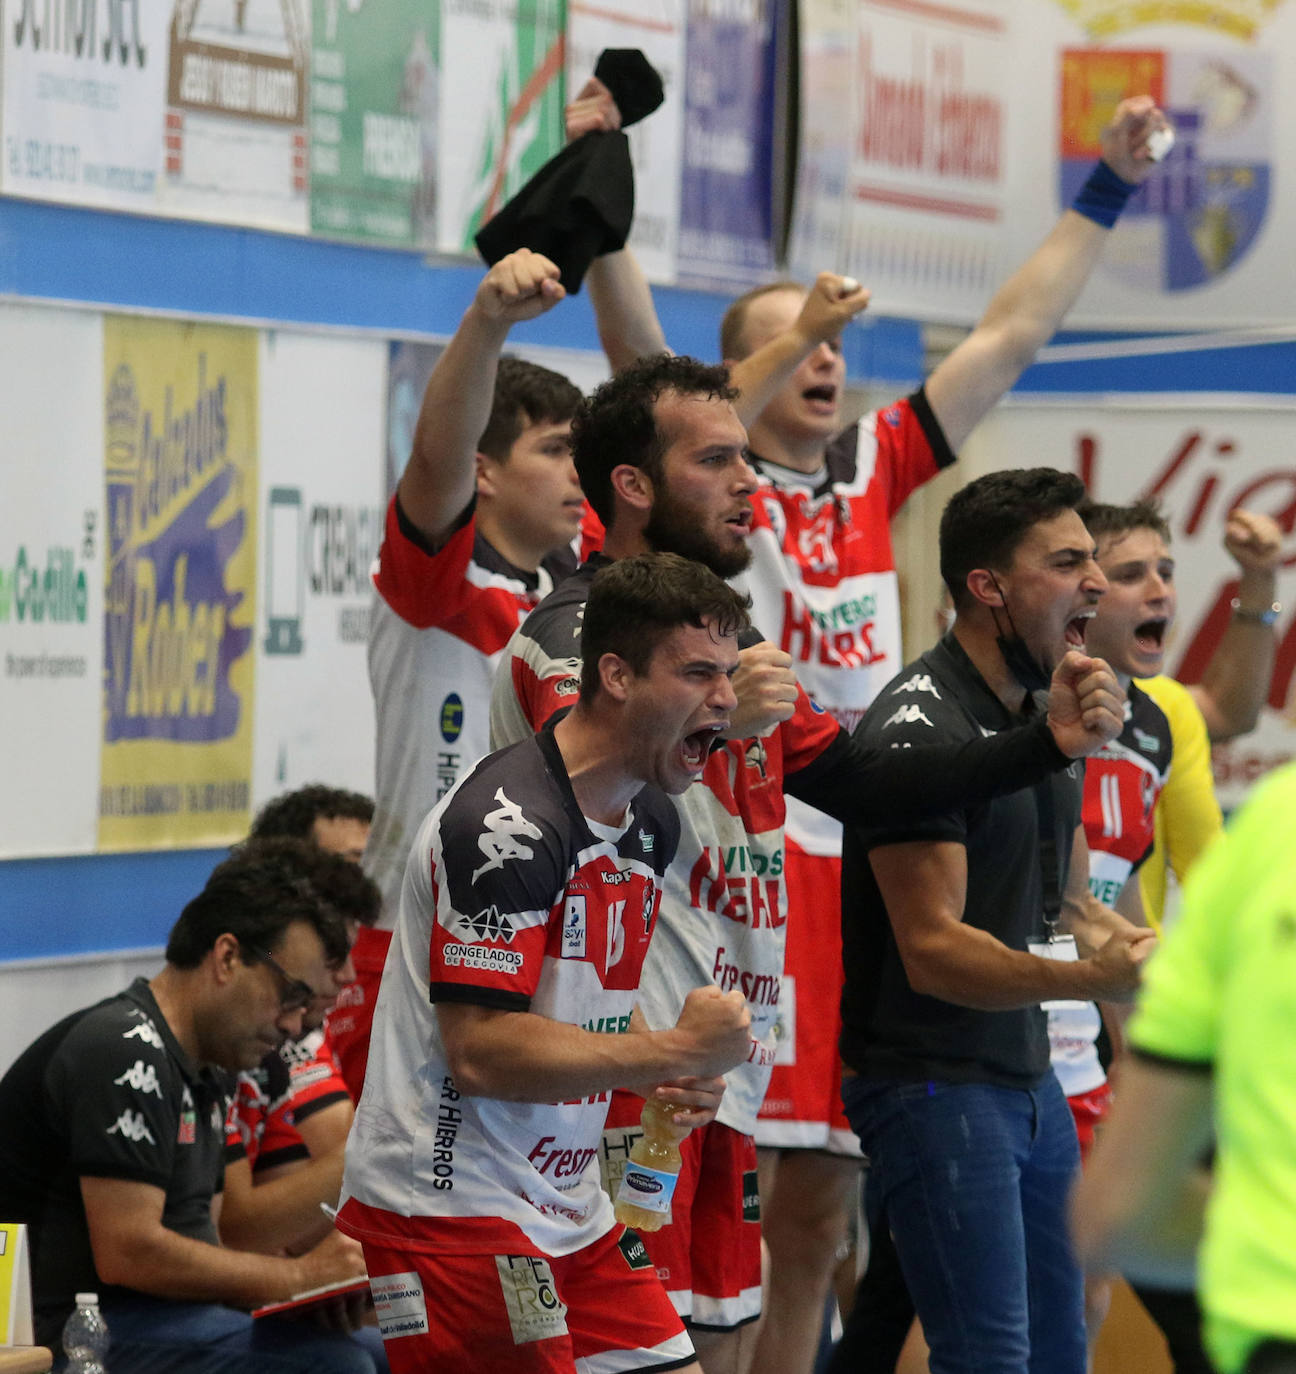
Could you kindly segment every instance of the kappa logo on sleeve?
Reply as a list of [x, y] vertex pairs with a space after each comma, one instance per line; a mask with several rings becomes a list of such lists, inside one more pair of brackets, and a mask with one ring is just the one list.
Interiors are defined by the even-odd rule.
[[112, 1081], [118, 1086], [128, 1086], [139, 1093], [155, 1095], [159, 1100], [164, 1097], [155, 1066], [151, 1064], [146, 1065], [142, 1060], [136, 1060], [134, 1066]]
[[566, 1307], [558, 1296], [550, 1264], [544, 1258], [524, 1255], [495, 1257], [514, 1341], [518, 1346], [567, 1334]]
[[912, 676], [894, 689], [894, 693], [909, 692], [931, 693], [938, 701], [942, 699], [939, 692], [935, 687], [929, 674], [918, 673]]
[[163, 1042], [160, 1035], [151, 1021], [144, 1018], [128, 1031], [123, 1033], [123, 1038], [129, 1039], [134, 1038], [158, 1050], [163, 1049]]
[[106, 1134], [117, 1134], [135, 1143], [146, 1141], [150, 1144], [157, 1144], [146, 1123], [142, 1113], [128, 1110], [123, 1111], [116, 1122], [106, 1130]]
[[934, 728], [933, 723], [917, 704], [907, 704], [899, 707], [894, 714], [885, 721], [882, 728], [888, 728], [894, 725], [903, 724], [922, 724], [930, 728]]
[[426, 1335], [429, 1330], [426, 1302], [422, 1282], [417, 1271], [370, 1277], [370, 1285], [375, 1313], [382, 1337], [385, 1341], [412, 1335]]
[[494, 795], [499, 807], [484, 816], [486, 828], [479, 837], [478, 846], [487, 861], [472, 873], [471, 880], [474, 884], [484, 873], [502, 868], [506, 860], [530, 860], [534, 855], [534, 850], [521, 841], [525, 839], [541, 839], [542, 831], [523, 816], [519, 806], [507, 798], [501, 786]]

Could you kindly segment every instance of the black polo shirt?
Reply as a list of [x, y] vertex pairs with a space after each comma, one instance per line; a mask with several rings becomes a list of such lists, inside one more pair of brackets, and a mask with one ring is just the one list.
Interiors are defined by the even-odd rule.
[[165, 1191], [163, 1225], [181, 1235], [218, 1245], [210, 1206], [223, 1178], [224, 1122], [230, 1083], [218, 1070], [198, 1067], [177, 1042], [158, 1007], [143, 977], [121, 994], [65, 1018], [35, 1041], [0, 1080], [0, 1217], [29, 1225], [37, 1341], [56, 1345], [77, 1291], [97, 1290], [106, 1307], [117, 1290], [103, 1283], [95, 1270], [79, 1183], [81, 1176], [146, 1182]]
[[[927, 817], [846, 832], [843, 851], [843, 947], [845, 982], [842, 1000], [841, 1052], [848, 1067], [871, 1079], [982, 1082], [1012, 1087], [1033, 1087], [1050, 1068], [1046, 1016], [1038, 1006], [991, 1013], [958, 1006], [911, 990], [867, 855], [873, 847], [915, 841], [962, 843], [967, 852], [967, 893], [963, 919], [1019, 951], [1044, 934], [1044, 905], [1036, 789], [1029, 788], [980, 804]], [[967, 739], [1016, 727], [1028, 718], [1010, 713], [996, 697], [951, 633], [929, 652], [910, 664], [879, 694], [854, 733], [870, 746], [899, 748]], [[1081, 817], [1083, 767], [1077, 763], [1039, 785], [1050, 789], [1060, 882], [1064, 885], [1074, 831]]]

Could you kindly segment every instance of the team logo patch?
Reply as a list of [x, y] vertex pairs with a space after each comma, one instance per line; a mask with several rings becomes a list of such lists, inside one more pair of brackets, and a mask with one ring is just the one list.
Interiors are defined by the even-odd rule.
[[626, 1230], [618, 1242], [618, 1247], [626, 1261], [628, 1268], [632, 1270], [638, 1270], [652, 1267], [652, 1261], [648, 1255], [646, 1248], [642, 1240], [634, 1230]]
[[503, 1295], [515, 1344], [519, 1345], [561, 1336], [567, 1334], [566, 1307], [558, 1296], [549, 1262], [538, 1256], [495, 1256]]
[[458, 920], [457, 927], [463, 938], [470, 942], [483, 941], [512, 943], [515, 931], [509, 919], [500, 913], [494, 903], [474, 915], [461, 915]]
[[383, 1340], [390, 1340], [405, 1336], [428, 1334], [429, 1328], [425, 1297], [420, 1277], [415, 1271], [371, 1277], [370, 1287], [373, 1298], [375, 1313]]
[[757, 1172], [753, 1170], [744, 1172], [742, 1184], [742, 1218], [744, 1222], [760, 1222], [761, 1212]]
[[447, 743], [454, 743], [462, 733], [464, 718], [464, 709], [462, 700], [456, 693], [450, 693], [443, 702], [440, 711], [440, 731], [443, 738]]
[[562, 928], [562, 937], [561, 954], [563, 958], [584, 959], [586, 954], [586, 921], [587, 909], [585, 897], [569, 895], [565, 900]]

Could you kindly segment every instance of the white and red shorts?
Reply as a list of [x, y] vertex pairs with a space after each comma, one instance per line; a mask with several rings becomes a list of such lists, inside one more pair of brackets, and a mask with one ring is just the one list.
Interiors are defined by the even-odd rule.
[[619, 1225], [596, 1242], [569, 1255], [469, 1253], [423, 1251], [416, 1239], [361, 1237], [377, 1317], [392, 1374], [422, 1374], [429, 1370], [453, 1370], [457, 1374], [574, 1374], [620, 1374], [628, 1370], [672, 1371], [694, 1362], [693, 1346], [638, 1237]]
[[755, 1141], [760, 1148], [812, 1148], [848, 1157], [861, 1157], [858, 1140], [842, 1109], [839, 1044], [841, 988], [843, 983], [840, 904], [841, 858], [808, 854], [789, 840], [785, 851], [788, 913], [785, 965], [779, 1004], [782, 1033], [769, 1087], [756, 1124]]
[[1106, 1117], [1110, 1109], [1112, 1098], [1110, 1084], [1105, 1082], [1099, 1086], [1084, 1093], [1068, 1097], [1067, 1102], [1075, 1122], [1082, 1161], [1086, 1160], [1095, 1140], [1096, 1128]]
[[[755, 1147], [752, 1138], [714, 1121], [691, 1132], [681, 1145], [682, 1167], [673, 1198], [671, 1224], [642, 1237], [656, 1271], [677, 1311], [694, 1327], [720, 1331], [732, 1329], [759, 1318], [761, 1307], [761, 1249]], [[635, 1141], [643, 1134], [639, 1123], [644, 1100], [630, 1093], [614, 1092], [603, 1137], [602, 1169], [605, 1189], [615, 1198], [624, 1164]]]

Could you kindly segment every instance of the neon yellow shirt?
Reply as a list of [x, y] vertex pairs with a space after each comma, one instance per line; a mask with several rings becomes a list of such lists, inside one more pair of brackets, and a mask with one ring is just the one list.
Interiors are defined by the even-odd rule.
[[1146, 970], [1144, 988], [1128, 1032], [1133, 1047], [1163, 1058], [1213, 1068], [1218, 1153], [1199, 1266], [1199, 1284], [1209, 1349], [1223, 1374], [1236, 1374], [1261, 1336], [1296, 1340], [1296, 847], [1291, 843], [1296, 811], [1296, 764], [1262, 781], [1220, 842], [1210, 847], [1188, 880], [1181, 917]]
[[1186, 686], [1164, 675], [1137, 682], [1165, 713], [1170, 723], [1173, 751], [1169, 776], [1158, 801], [1154, 817], [1155, 837], [1154, 849], [1139, 869], [1140, 890], [1149, 925], [1160, 935], [1167, 889], [1167, 870], [1173, 871], [1180, 884], [1207, 845], [1222, 829], [1221, 811], [1214, 793], [1206, 722]]

